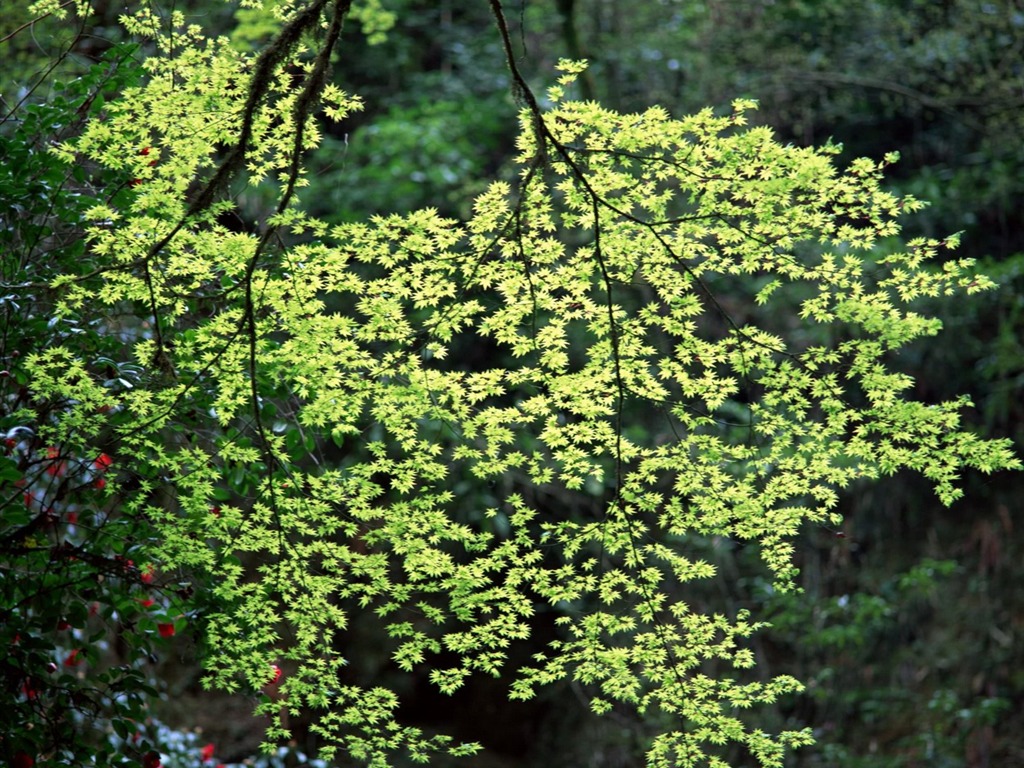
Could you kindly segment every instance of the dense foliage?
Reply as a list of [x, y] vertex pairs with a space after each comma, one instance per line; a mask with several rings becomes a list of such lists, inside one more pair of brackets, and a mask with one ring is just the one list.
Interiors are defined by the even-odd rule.
[[[650, 766], [723, 765], [734, 759], [782, 766], [786, 748], [813, 740], [804, 724], [767, 731], [756, 711], [802, 689], [792, 675], [757, 676], [754, 639], [768, 616], [690, 596], [719, 573], [708, 543], [726, 541], [758, 554], [767, 569], [746, 558], [781, 632], [800, 632], [793, 540], [808, 522], [835, 531], [841, 490], [908, 469], [923, 475], [946, 504], [959, 498], [962, 470], [1017, 467], [1007, 441], [981, 439], [961, 422], [967, 398], [914, 399], [914, 378], [892, 366], [893, 356], [940, 332], [926, 302], [994, 287], [954, 250], [957, 237], [900, 240], [897, 219], [922, 205], [881, 187], [894, 155], [835, 166], [840, 147], [805, 148], [779, 143], [767, 127], [747, 127], [753, 101], [675, 119], [659, 106], [626, 113], [569, 96], [588, 88], [584, 64], [563, 60], [559, 80], [539, 99], [521, 72], [501, 4], [489, 4], [520, 113], [515, 172], [492, 184], [455, 182], [480, 165], [461, 163], [471, 145], [451, 140], [450, 173], [421, 179], [447, 189], [453, 219], [432, 208], [366, 216], [361, 208], [420, 201], [400, 184], [380, 183], [380, 199], [340, 193], [341, 211], [329, 218], [306, 163], [332, 122], [351, 120], [363, 103], [329, 78], [349, 14], [375, 42], [397, 19], [378, 4], [318, 1], [242, 9], [234, 38], [213, 36], [178, 11], [142, 11], [121, 20], [134, 46], [117, 46], [53, 98], [17, 105], [6, 117], [2, 194], [12, 212], [4, 237], [3, 523], [6, 756], [11, 763], [155, 764], [164, 746], [146, 717], [154, 655], [183, 632], [198, 640], [207, 686], [257, 698], [256, 713], [269, 717], [268, 746], [289, 738], [289, 719], [308, 714], [324, 758], [381, 764], [477, 750], [400, 718], [395, 687], [360, 673], [346, 647], [354, 623], [372, 620], [394, 666], [451, 695], [478, 675], [501, 677], [513, 699], [530, 699], [544, 686], [579, 685], [595, 714], [637, 711], [651, 726], [642, 746]], [[431, 114], [422, 102], [388, 112], [400, 147], [411, 115]], [[878, 602], [856, 595], [858, 638], [867, 635]], [[383, 176], [389, 167], [360, 148], [351, 159]], [[931, 582], [924, 568], [899, 583], [904, 593]], [[470, 209], [457, 195], [478, 191]], [[822, 631], [815, 643], [843, 643]]]

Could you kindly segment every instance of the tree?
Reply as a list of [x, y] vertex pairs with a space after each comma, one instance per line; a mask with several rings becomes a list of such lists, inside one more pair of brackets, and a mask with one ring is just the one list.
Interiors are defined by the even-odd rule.
[[[513, 674], [510, 696], [527, 700], [542, 686], [571, 678], [587, 687], [595, 713], [629, 705], [665, 725], [646, 752], [649, 766], [722, 765], [723, 745], [739, 745], [763, 766], [781, 766], [785, 749], [810, 742], [809, 729], [767, 735], [745, 711], [801, 689], [794, 678], [756, 679], [747, 638], [765, 625], [754, 616], [696, 612], [683, 597], [691, 583], [715, 576], [692, 542], [714, 535], [757, 546], [779, 590], [793, 587], [792, 539], [803, 523], [835, 526], [837, 491], [905, 468], [920, 472], [948, 504], [966, 467], [988, 472], [1018, 466], [1005, 441], [984, 440], [959, 425], [965, 399], [925, 405], [905, 396], [913, 381], [889, 365], [898, 348], [939, 331], [940, 322], [913, 311], [914, 300], [992, 287], [967, 258], [929, 262], [957, 239], [898, 241], [897, 217], [922, 205], [881, 188], [886, 161], [856, 160], [842, 173], [832, 162], [837, 149], [781, 146], [766, 128], [746, 128], [749, 100], [675, 120], [658, 107], [627, 115], [566, 97], [585, 65], [565, 60], [543, 106], [519, 71], [501, 2], [490, 3], [521, 113], [517, 178], [489, 185], [465, 223], [423, 210], [334, 224], [304, 212], [305, 154], [318, 145], [321, 120], [342, 120], [361, 105], [328, 78], [346, 18], [355, 13], [371, 33], [388, 25], [377, 3], [279, 2], [273, 39], [251, 53], [204, 32], [180, 11], [143, 10], [122, 20], [145, 71], [45, 156], [72, 192], [49, 199], [81, 237], [55, 249], [51, 233], [23, 233], [4, 289], [35, 292], [55, 328], [9, 371], [18, 389], [2, 416], [8, 435], [32, 437], [8, 447], [3, 533], [15, 589], [4, 595], [42, 657], [57, 645], [24, 598], [25, 584], [56, 559], [119, 573], [102, 584], [112, 621], [128, 622], [144, 584], [161, 586], [161, 620], [136, 621], [139, 654], [154, 637], [190, 629], [202, 640], [209, 686], [261, 696], [256, 713], [272, 716], [268, 744], [287, 737], [287, 712], [313, 711], [325, 758], [344, 755], [380, 767], [400, 750], [422, 763], [438, 750], [465, 756], [477, 748], [397, 722], [395, 693], [357, 680], [347, 668], [343, 634], [357, 611], [377, 617], [401, 670], [425, 668], [441, 692], [454, 692], [472, 675]], [[67, 530], [49, 520], [63, 484], [23, 502], [21, 492], [57, 475], [104, 493], [103, 521], [69, 555]], [[60, 761], [76, 753], [74, 742], [28, 726], [45, 712], [9, 686], [24, 728], [5, 748]], [[512, 644], [529, 638], [542, 605], [557, 610], [558, 638], [522, 666], [508, 671]], [[493, 502], [455, 494], [456, 478], [493, 487]], [[7, 680], [26, 679], [28, 656], [17, 656]], [[57, 268], [41, 278], [27, 276], [40, 260]], [[56, 3], [41, 3], [36, 12], [60, 14]], [[485, 344], [493, 355], [463, 354]]]

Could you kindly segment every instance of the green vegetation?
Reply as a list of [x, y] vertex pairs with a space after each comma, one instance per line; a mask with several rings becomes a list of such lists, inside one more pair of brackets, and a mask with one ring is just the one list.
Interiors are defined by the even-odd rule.
[[[980, 476], [1018, 467], [1013, 438], [1020, 367], [1017, 233], [1006, 220], [1020, 196], [1013, 87], [1016, 15], [1002, 5], [875, 3], [853, 17], [846, 3], [644, 3], [632, 14], [598, 0], [519, 6], [293, 0], [244, 6], [151, 7], [114, 19], [49, 1], [13, 13], [3, 43], [17, 52], [0, 133], [1, 248], [0, 503], [2, 690], [0, 757], [10, 765], [190, 765], [214, 761], [214, 745], [176, 733], [175, 696], [199, 688], [253, 711], [268, 763], [301, 761], [299, 746], [336, 765], [493, 765], [496, 724], [478, 722], [484, 710], [538, 722], [517, 764], [650, 766], [949, 765], [1011, 755], [1020, 745], [995, 735], [1015, 710], [1014, 631], [994, 599], [1011, 585], [1012, 478], [984, 487]], [[956, 622], [965, 615], [991, 646], [966, 680]], [[909, 166], [868, 130], [916, 120]], [[981, 505], [965, 545], [952, 547], [966, 486]], [[880, 56], [907, 77], [852, 67]], [[24, 43], [32, 30], [52, 32], [53, 48]], [[1000, 80], [982, 105], [970, 94]], [[917, 193], [939, 200], [930, 218]], [[850, 30], [870, 36], [872, 55]]]

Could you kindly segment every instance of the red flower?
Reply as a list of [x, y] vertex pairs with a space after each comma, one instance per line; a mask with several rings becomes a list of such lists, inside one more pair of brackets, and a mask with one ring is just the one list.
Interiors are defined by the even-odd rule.
[[162, 766], [159, 753], [155, 751], [150, 751], [143, 756], [142, 762], [143, 768], [162, 768]]
[[169, 638], [175, 635], [175, 628], [173, 623], [158, 623], [157, 628], [161, 637], [165, 638]]
[[201, 748], [201, 757], [204, 762], [212, 760], [215, 750], [215, 746], [213, 743], [209, 743]]
[[65, 619], [61, 618], [57, 623], [55, 628], [59, 631], [64, 631], [70, 629], [71, 627], [70, 623]]
[[151, 608], [154, 604], [154, 600], [149, 598], [143, 599], [140, 598], [136, 601], [144, 608]]
[[34, 758], [33, 758], [23, 751], [18, 751], [13, 756], [11, 764], [12, 768], [31, 768], [34, 764]]
[[140, 576], [141, 581], [146, 584], [150, 584], [153, 582], [154, 574], [154, 569], [152, 564], [148, 564], [143, 567], [142, 572]]
[[66, 462], [56, 460], [60, 458], [60, 453], [58, 449], [54, 447], [48, 447], [46, 453], [48, 459], [52, 460], [50, 464], [46, 467], [46, 473], [50, 475], [59, 477], [64, 475], [66, 471]]
[[79, 517], [77, 511], [72, 510], [68, 512], [67, 517], [67, 522], [72, 525], [77, 524]]
[[82, 653], [80, 649], [76, 649], [71, 651], [67, 658], [63, 662], [65, 666], [70, 667], [76, 666], [82, 662], [81, 653]]
[[108, 455], [102, 452], [93, 462], [93, 468], [100, 473], [104, 472], [113, 464], [113, 459]]
[[106, 480], [101, 477], [95, 480], [93, 484], [97, 490], [103, 490], [106, 485]]

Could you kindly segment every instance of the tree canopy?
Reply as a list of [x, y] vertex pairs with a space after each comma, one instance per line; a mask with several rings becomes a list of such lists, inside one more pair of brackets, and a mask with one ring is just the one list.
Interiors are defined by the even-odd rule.
[[[924, 205], [883, 185], [896, 154], [837, 165], [838, 146], [798, 147], [749, 122], [753, 100], [676, 118], [657, 105], [626, 113], [575, 96], [587, 64], [565, 58], [541, 92], [520, 72], [514, 32], [499, 0], [489, 3], [519, 115], [515, 174], [485, 183], [461, 221], [427, 207], [340, 221], [311, 211], [309, 161], [331, 123], [352, 119], [363, 104], [329, 74], [353, 20], [370, 41], [388, 33], [395, 18], [377, 1], [244, 2], [236, 37], [212, 34], [181, 10], [147, 8], [121, 17], [126, 40], [49, 101], [17, 105], [6, 117], [3, 193], [15, 214], [5, 221], [3, 282], [5, 331], [3, 506], [5, 684], [7, 761], [151, 765], [160, 745], [131, 735], [152, 691], [142, 672], [148, 654], [186, 630], [199, 641], [207, 686], [256, 698], [269, 748], [289, 738], [289, 717], [309, 715], [324, 759], [382, 765], [475, 753], [477, 746], [402, 721], [398, 692], [352, 671], [345, 638], [356, 617], [374, 621], [395, 667], [422, 671], [446, 695], [479, 674], [502, 679], [512, 699], [531, 699], [543, 686], [578, 683], [598, 715], [631, 707], [658, 725], [645, 749], [648, 766], [724, 766], [730, 754], [782, 767], [787, 749], [812, 742], [810, 727], [765, 731], [755, 710], [802, 689], [791, 675], [758, 676], [750, 638], [767, 623], [748, 609], [707, 611], [692, 606], [687, 590], [717, 575], [700, 542], [717, 537], [757, 550], [778, 592], [795, 587], [794, 538], [808, 524], [838, 529], [841, 490], [907, 469], [924, 476], [945, 505], [960, 497], [963, 472], [1019, 468], [1007, 440], [983, 438], [961, 421], [970, 399], [916, 400], [913, 378], [893, 364], [901, 349], [942, 329], [926, 301], [979, 294], [995, 285], [955, 251], [958, 236], [900, 238], [900, 221]], [[113, 718], [116, 744], [88, 732], [95, 717]], [[125, 663], [113, 666], [96, 640], [117, 636]], [[32, 12], [64, 18], [67, 6], [42, 1]], [[529, 644], [550, 619], [550, 640]]]

